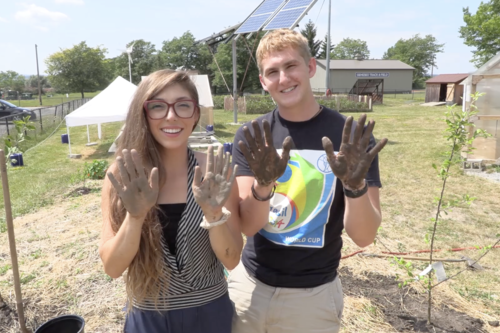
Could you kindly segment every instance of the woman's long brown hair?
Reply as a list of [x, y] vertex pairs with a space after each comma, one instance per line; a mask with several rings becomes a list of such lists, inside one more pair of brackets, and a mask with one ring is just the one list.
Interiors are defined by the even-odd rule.
[[[190, 78], [187, 72], [168, 70], [160, 70], [151, 74], [140, 83], [130, 106], [123, 132], [119, 139], [116, 156], [121, 156], [123, 149], [136, 149], [142, 158], [145, 167], [149, 174], [153, 167], [157, 167], [159, 171], [160, 189], [165, 182], [167, 171], [162, 163], [160, 152], [162, 148], [152, 136], [143, 106], [144, 102], [151, 99], [165, 89], [173, 85], [178, 84], [188, 91], [191, 97], [198, 106], [199, 99], [196, 87]], [[125, 278], [128, 303], [130, 310], [134, 300], [139, 303], [146, 298], [153, 298], [157, 307], [161, 288], [160, 280], [167, 281], [169, 276], [169, 272], [165, 262], [161, 245], [162, 230], [158, 217], [158, 207], [156, 204], [149, 212], [143, 224], [139, 249], [135, 257], [128, 268]], [[112, 186], [110, 196], [110, 218], [112, 229], [116, 235], [125, 218], [126, 211], [116, 191]], [[195, 117], [199, 118], [200, 107], [196, 107]], [[120, 179], [119, 174], [115, 174], [116, 179]]]

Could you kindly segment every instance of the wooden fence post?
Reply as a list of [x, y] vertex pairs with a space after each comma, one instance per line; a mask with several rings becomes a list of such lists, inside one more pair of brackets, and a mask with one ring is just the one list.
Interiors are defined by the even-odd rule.
[[4, 151], [0, 149], [0, 165], [2, 182], [4, 199], [4, 203], [10, 250], [15, 292], [16, 300], [16, 306], [21, 332], [26, 333], [28, 332], [25, 322], [24, 309], [22, 299], [18, 261], [15, 239], [11, 203], [6, 165], [7, 162], [5, 156]]
[[39, 109], [39, 114], [40, 124], [41, 132], [43, 132], [43, 127], [42, 116], [42, 112], [41, 110], [43, 109]]

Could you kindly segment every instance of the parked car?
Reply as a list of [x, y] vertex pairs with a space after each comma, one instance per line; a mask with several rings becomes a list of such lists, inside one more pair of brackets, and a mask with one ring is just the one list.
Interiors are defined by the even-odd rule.
[[27, 116], [30, 116], [30, 120], [36, 120], [36, 113], [32, 110], [26, 108], [20, 107], [17, 106], [9, 102], [0, 99], [0, 118], [6, 117], [9, 116], [15, 116], [8, 120], [17, 120]]

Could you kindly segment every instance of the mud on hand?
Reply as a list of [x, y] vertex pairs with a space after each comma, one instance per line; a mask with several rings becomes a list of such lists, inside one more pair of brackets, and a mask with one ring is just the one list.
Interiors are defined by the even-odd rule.
[[279, 156], [275, 148], [269, 122], [264, 119], [262, 123], [264, 131], [264, 139], [263, 141], [261, 129], [257, 121], [253, 119], [252, 124], [254, 132], [254, 137], [250, 132], [247, 126], [243, 126], [243, 132], [247, 142], [248, 146], [242, 141], [239, 141], [238, 144], [242, 152], [245, 157], [252, 172], [259, 185], [263, 186], [267, 186], [271, 184], [281, 177], [285, 171], [289, 160], [289, 153], [293, 143], [291, 136], [286, 137], [283, 143], [281, 156]]
[[363, 113], [358, 122], [354, 134], [352, 142], [350, 140], [353, 121], [353, 117], [348, 117], [343, 130], [342, 142], [337, 155], [334, 154], [334, 148], [332, 142], [326, 137], [322, 138], [323, 147], [326, 153], [328, 161], [333, 172], [337, 178], [341, 180], [343, 185], [350, 189], [358, 189], [364, 186], [364, 180], [374, 158], [384, 147], [388, 140], [385, 138], [379, 141], [374, 147], [367, 151], [370, 139], [375, 125], [375, 121], [369, 121], [367, 128], [363, 131], [367, 116]]
[[234, 167], [234, 172], [231, 172], [232, 168], [230, 164], [230, 153], [223, 154], [223, 145], [219, 147], [217, 156], [214, 159], [213, 147], [209, 146], [207, 153], [207, 159], [205, 176], [202, 182], [202, 173], [199, 166], [196, 167], [192, 187], [194, 198], [204, 213], [205, 217], [209, 222], [219, 220], [222, 215], [222, 208], [230, 195], [233, 183], [234, 183], [237, 166]]
[[140, 155], [134, 148], [130, 152], [126, 149], [122, 150], [123, 156], [117, 157], [116, 162], [119, 171], [121, 182], [117, 181], [112, 172], [107, 173], [108, 177], [119, 196], [126, 210], [131, 216], [141, 218], [145, 217], [150, 210], [157, 202], [159, 190], [159, 177], [157, 168], [153, 168], [149, 176], [147, 171], [143, 166]]

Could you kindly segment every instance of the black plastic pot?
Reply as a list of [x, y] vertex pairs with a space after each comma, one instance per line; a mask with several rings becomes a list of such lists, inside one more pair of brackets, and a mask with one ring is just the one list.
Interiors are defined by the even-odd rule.
[[39, 327], [34, 333], [84, 333], [85, 322], [83, 318], [79, 316], [75, 315], [65, 315], [63, 316], [57, 317], [48, 321]]

